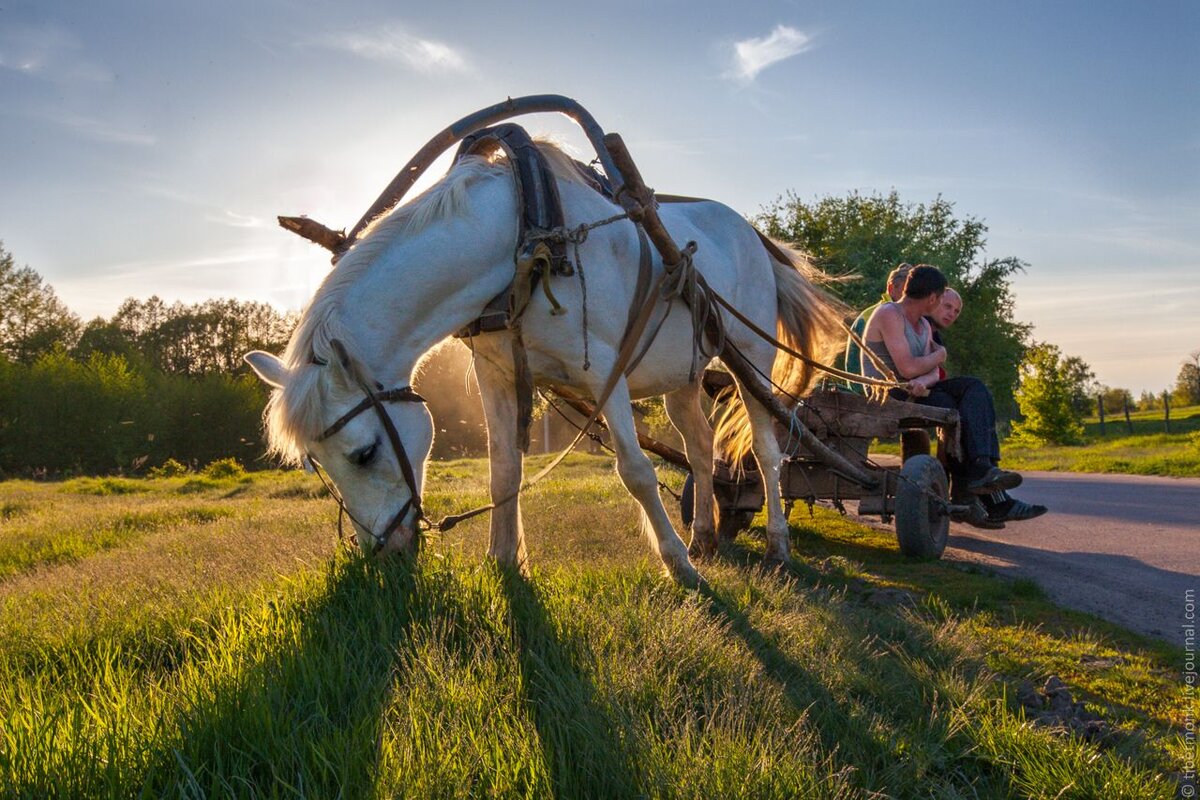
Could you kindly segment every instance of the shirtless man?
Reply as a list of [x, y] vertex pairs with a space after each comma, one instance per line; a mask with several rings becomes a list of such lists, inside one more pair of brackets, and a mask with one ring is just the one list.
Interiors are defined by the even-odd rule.
[[[1045, 506], [1029, 506], [1003, 493], [1021, 484], [1019, 473], [1000, 469], [999, 445], [995, 430], [995, 412], [990, 392], [978, 378], [967, 376], [944, 379], [938, 370], [946, 361], [946, 349], [932, 340], [932, 328], [926, 316], [953, 322], [961, 311], [961, 296], [955, 311], [952, 300], [945, 311], [941, 311], [946, 285], [945, 276], [935, 266], [919, 265], [910, 271], [901, 301], [882, 304], [868, 322], [863, 338], [870, 351], [901, 380], [906, 382], [905, 388], [891, 390], [894, 396], [922, 404], [957, 410], [960, 419], [964, 459], [948, 461], [952, 477], [959, 491], [978, 496], [993, 520], [1002, 521], [1031, 518], [1045, 512]], [[868, 357], [863, 360], [863, 374], [869, 377], [884, 377]]]

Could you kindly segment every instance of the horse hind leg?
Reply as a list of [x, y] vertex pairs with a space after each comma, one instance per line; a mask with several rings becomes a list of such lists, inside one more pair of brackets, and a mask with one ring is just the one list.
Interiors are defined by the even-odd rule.
[[780, 489], [780, 477], [782, 454], [775, 433], [770, 412], [761, 404], [755, 400], [739, 384], [739, 391], [745, 405], [752, 434], [752, 448], [763, 480], [767, 515], [765, 559], [769, 562], [786, 563], [790, 561], [789, 530], [786, 516], [783, 511]]
[[487, 427], [490, 471], [490, 494], [493, 502], [500, 504], [490, 513], [490, 535], [488, 555], [502, 565], [516, 568], [523, 573], [529, 572], [518, 493], [523, 475], [523, 455], [519, 447], [517, 432], [517, 391], [512, 376], [483, 356], [476, 356], [475, 365]]
[[684, 440], [685, 453], [693, 476], [694, 496], [694, 511], [692, 527], [692, 540], [688, 551], [693, 557], [710, 555], [717, 550], [717, 537], [714, 519], [713, 470], [713, 433], [700, 403], [700, 383], [697, 381], [665, 395], [664, 402], [667, 415]]
[[658, 481], [653, 465], [640, 448], [630, 406], [628, 386], [621, 379], [603, 406], [604, 419], [609, 429], [616, 452], [617, 472], [623, 483], [640, 505], [652, 536], [650, 540], [668, 572], [676, 582], [688, 586], [697, 586], [701, 578], [689, 559], [687, 548], [672, 526], [658, 493]]

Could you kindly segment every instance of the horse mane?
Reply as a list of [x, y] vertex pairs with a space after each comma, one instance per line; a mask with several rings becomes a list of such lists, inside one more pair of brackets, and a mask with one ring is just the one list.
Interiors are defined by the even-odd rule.
[[[502, 150], [490, 156], [467, 156], [455, 162], [443, 178], [414, 199], [371, 222], [356, 245], [346, 253], [322, 283], [301, 316], [282, 358], [291, 375], [285, 387], [273, 391], [263, 415], [270, 453], [286, 463], [300, 464], [305, 455], [304, 443], [317, 437], [326, 425], [323, 409], [329, 397], [328, 381], [321, 378], [329, 372], [322, 367], [336, 357], [330, 342], [339, 339], [353, 355], [361, 352], [344, 321], [341, 304], [347, 289], [376, 264], [380, 256], [398, 238], [416, 235], [435, 223], [461, 214], [470, 204], [470, 186], [483, 180], [512, 179], [512, 171]], [[556, 178], [563, 182], [587, 184], [576, 162], [558, 144], [540, 139], [536, 143]]]

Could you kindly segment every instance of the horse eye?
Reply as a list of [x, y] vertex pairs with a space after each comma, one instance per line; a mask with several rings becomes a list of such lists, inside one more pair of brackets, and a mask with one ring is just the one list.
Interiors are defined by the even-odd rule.
[[378, 440], [370, 445], [356, 450], [349, 455], [349, 460], [361, 467], [366, 467], [373, 461], [377, 454], [378, 448]]

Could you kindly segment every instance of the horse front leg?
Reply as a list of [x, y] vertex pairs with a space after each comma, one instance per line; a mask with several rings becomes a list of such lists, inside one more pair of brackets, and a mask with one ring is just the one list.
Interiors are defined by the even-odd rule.
[[517, 432], [517, 391], [512, 375], [486, 358], [476, 357], [475, 362], [476, 375], [479, 384], [487, 428], [490, 472], [490, 491], [492, 502], [497, 504], [490, 514], [490, 536], [488, 554], [500, 564], [518, 568], [523, 574], [529, 572], [518, 493], [523, 479], [523, 455], [519, 447]]
[[618, 475], [627, 489], [640, 505], [643, 512], [643, 524], [647, 527], [651, 544], [659, 555], [667, 571], [676, 582], [688, 586], [697, 586], [701, 578], [689, 559], [687, 548], [672, 526], [658, 493], [658, 480], [652, 463], [640, 448], [630, 406], [630, 397], [627, 385], [622, 378], [603, 407], [603, 415], [610, 432], [616, 453]]
[[692, 539], [688, 552], [694, 557], [714, 554], [717, 548], [717, 536], [714, 518], [713, 461], [713, 432], [700, 404], [700, 382], [697, 381], [665, 395], [664, 402], [667, 415], [684, 440], [685, 453], [693, 476], [694, 498], [694, 510], [692, 526]]

